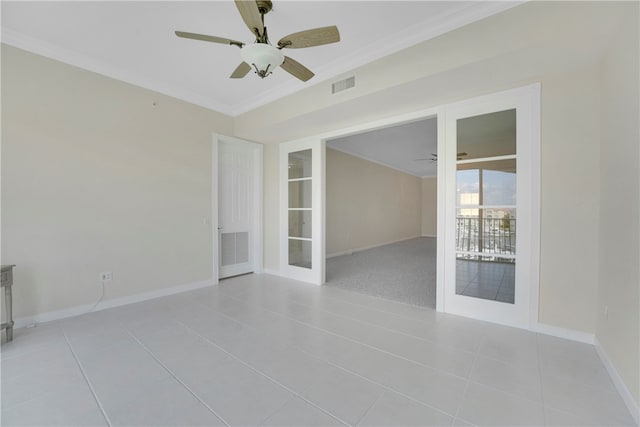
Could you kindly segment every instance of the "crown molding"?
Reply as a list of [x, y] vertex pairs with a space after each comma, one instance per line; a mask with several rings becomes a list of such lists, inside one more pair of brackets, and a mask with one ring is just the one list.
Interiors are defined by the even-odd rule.
[[[222, 104], [200, 94], [163, 81], [155, 80], [78, 52], [58, 46], [46, 41], [28, 36], [3, 26], [2, 31], [2, 43], [93, 72], [172, 97], [234, 117], [262, 106], [308, 87], [304, 82], [292, 81], [280, 84], [261, 94], [233, 105]], [[362, 66], [401, 50], [519, 5], [526, 1], [493, 1], [475, 2], [471, 4], [463, 3], [456, 10], [450, 11], [445, 15], [434, 16], [430, 20], [407, 28], [382, 42], [376, 42], [375, 49], [365, 46], [357, 50], [345, 60], [344, 58], [330, 62], [316, 69], [315, 84], [319, 84]]]
[[[525, 3], [527, 0], [505, 1], [491, 1], [475, 2], [470, 5], [466, 4], [444, 15], [439, 15], [427, 21], [409, 27], [382, 42], [377, 42], [373, 50], [371, 45], [363, 47], [352, 53], [346, 60], [342, 58], [328, 63], [315, 69], [314, 83], [318, 84], [326, 81], [399, 51], [436, 37], [464, 26]], [[306, 87], [304, 83], [296, 82], [297, 84], [283, 83], [255, 97], [249, 102], [234, 106], [230, 113], [234, 117], [294, 93]]]
[[359, 153], [355, 153], [334, 145], [327, 144], [327, 148], [337, 151], [350, 156], [355, 157], [368, 162], [372, 163], [394, 170], [398, 172], [418, 178], [424, 177], [420, 174], [411, 172], [384, 162]]

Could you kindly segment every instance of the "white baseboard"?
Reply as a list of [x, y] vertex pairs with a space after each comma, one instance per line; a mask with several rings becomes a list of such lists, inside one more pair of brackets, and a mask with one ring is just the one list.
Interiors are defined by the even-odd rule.
[[419, 237], [424, 237], [435, 238], [438, 236], [434, 235], [427, 235], [423, 234]]
[[262, 271], [262, 273], [277, 276], [281, 276], [279, 269], [265, 268]]
[[188, 291], [194, 290], [214, 285], [213, 280], [205, 280], [156, 290], [118, 298], [110, 299], [101, 302], [91, 310], [94, 304], [88, 304], [71, 307], [64, 309], [42, 313], [32, 316], [28, 316], [14, 319], [16, 328], [24, 327], [40, 323], [52, 321], [81, 315], [86, 313], [90, 310], [93, 312], [144, 301]]
[[594, 334], [573, 330], [563, 328], [545, 324], [541, 323], [537, 323], [534, 327], [534, 331], [540, 333], [557, 337], [589, 344], [595, 344], [595, 338]]
[[614, 365], [605, 351], [600, 344], [596, 337], [594, 342], [595, 348], [601, 360], [608, 372], [616, 388], [620, 394], [628, 409], [635, 421], [636, 425], [640, 425], [640, 407], [634, 398], [632, 394], [620, 376]]
[[326, 255], [326, 259], [332, 258], [344, 255], [351, 255], [354, 253], [376, 248], [387, 245], [401, 242], [421, 237], [423, 237], [419, 235], [413, 236], [396, 240], [377, 244], [344, 251], [332, 253]]
[[340, 256], [347, 255], [351, 255], [355, 252], [352, 250], [347, 250], [349, 251], [336, 252], [331, 254], [327, 254], [326, 257], [326, 259], [328, 259]]

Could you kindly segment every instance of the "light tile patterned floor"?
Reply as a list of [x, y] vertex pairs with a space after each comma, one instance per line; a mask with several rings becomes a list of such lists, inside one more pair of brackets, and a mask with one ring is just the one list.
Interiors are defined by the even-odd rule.
[[629, 414], [592, 346], [438, 313], [434, 311], [329, 287], [317, 287], [266, 275], [247, 275], [224, 281], [218, 286], [15, 331], [15, 341], [2, 345], [2, 425], [287, 425], [291, 426], [332, 425], [634, 425]]

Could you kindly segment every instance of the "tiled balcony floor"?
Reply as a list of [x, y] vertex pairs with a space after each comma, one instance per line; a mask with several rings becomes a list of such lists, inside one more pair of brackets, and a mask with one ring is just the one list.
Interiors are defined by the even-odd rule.
[[462, 295], [510, 303], [514, 303], [515, 279], [515, 264], [504, 263], [500, 262], [474, 261], [459, 259], [456, 260], [456, 293]]

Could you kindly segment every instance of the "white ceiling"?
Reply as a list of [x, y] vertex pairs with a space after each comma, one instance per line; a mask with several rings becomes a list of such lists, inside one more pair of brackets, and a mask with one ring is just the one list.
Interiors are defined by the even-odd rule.
[[239, 81], [227, 78], [241, 61], [237, 47], [176, 38], [173, 31], [178, 30], [219, 36], [251, 43], [252, 38], [232, 1], [187, 2], [147, 1], [130, 2], [124, 1], [21, 2], [2, 1], [2, 42], [234, 116], [350, 70], [404, 48], [514, 6], [522, 2], [456, 1], [276, 1], [273, 10], [264, 18], [273, 42], [290, 33], [328, 25], [337, 25], [341, 35], [341, 43], [306, 49], [289, 50], [287, 54], [315, 72], [316, 76], [307, 83], [302, 83], [282, 70], [263, 80], [252, 74]]
[[[437, 175], [437, 162], [431, 160], [437, 152], [437, 119], [433, 117], [428, 119], [347, 136], [327, 141], [327, 147], [416, 176], [421, 177]], [[466, 153], [463, 160], [504, 155], [515, 154], [516, 122], [515, 109], [461, 119], [457, 123], [457, 151]], [[502, 169], [505, 165], [499, 165]]]
[[328, 147], [380, 164], [420, 177], [437, 175], [437, 163], [430, 160], [432, 153], [437, 153], [437, 118], [428, 119], [335, 139], [327, 142]]

